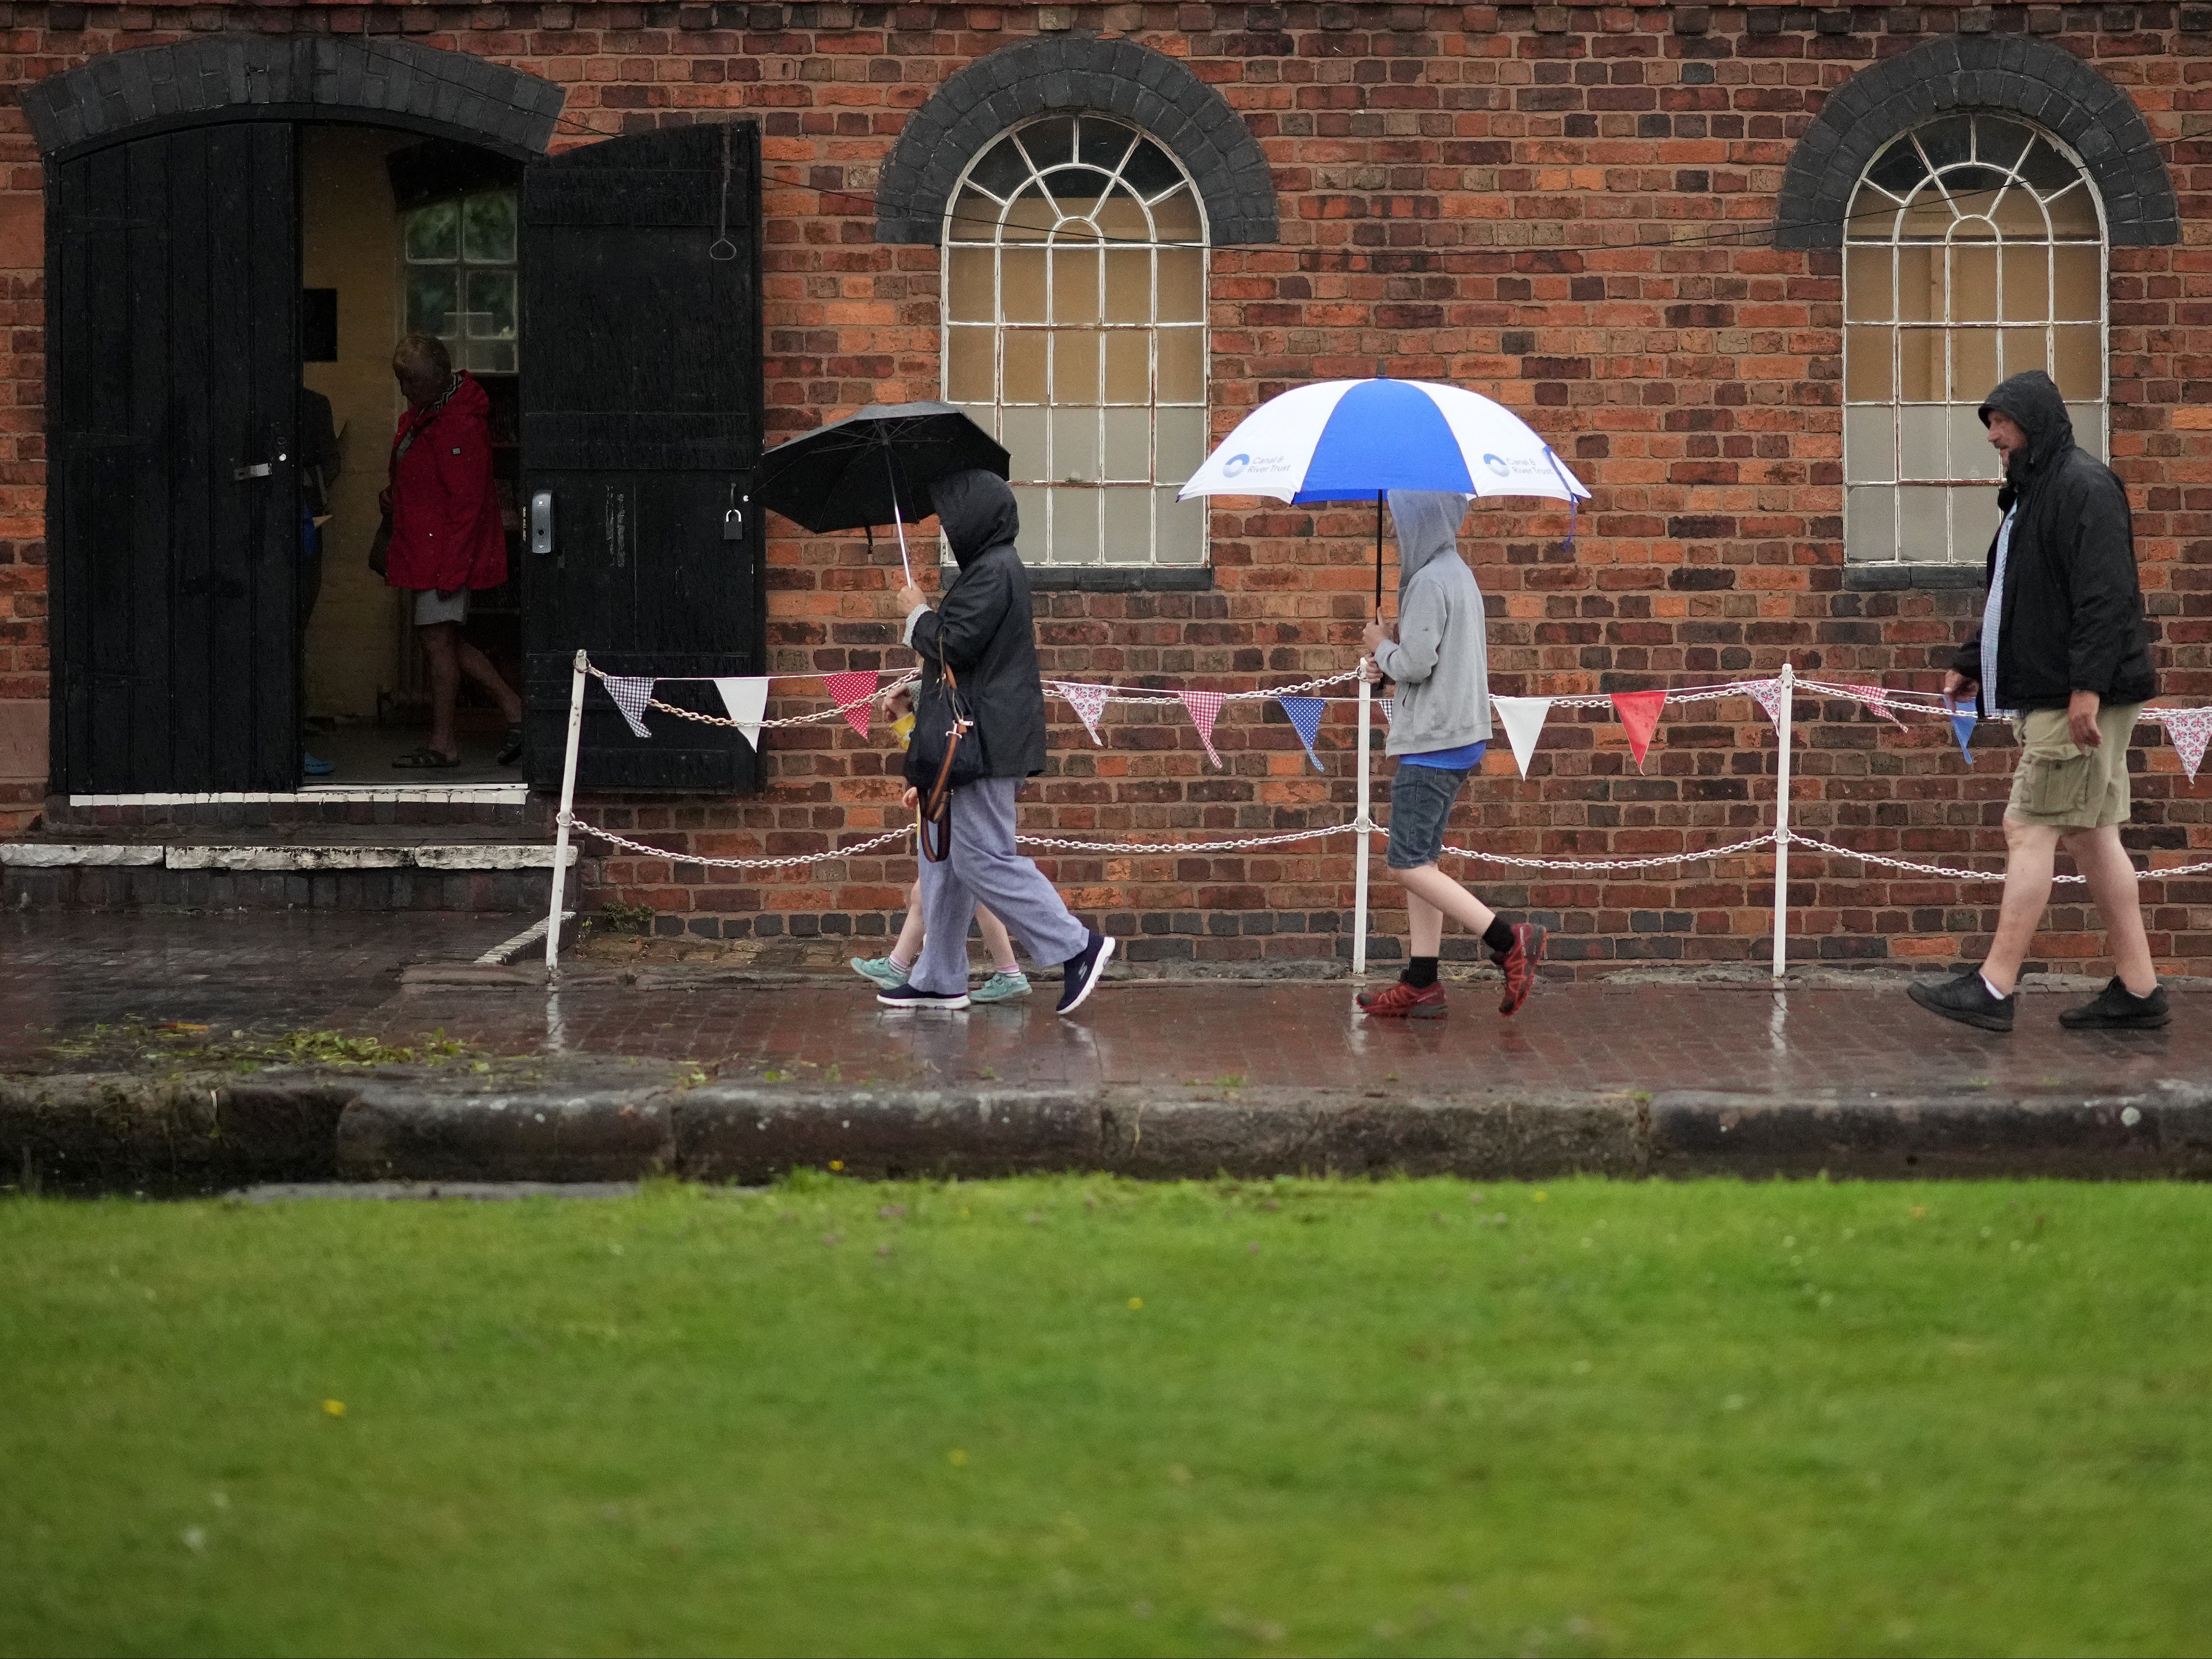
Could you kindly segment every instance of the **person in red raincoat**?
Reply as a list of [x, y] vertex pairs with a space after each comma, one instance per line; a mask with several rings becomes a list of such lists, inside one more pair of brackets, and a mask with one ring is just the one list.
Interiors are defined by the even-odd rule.
[[489, 396], [470, 375], [453, 372], [445, 344], [430, 335], [410, 334], [399, 342], [392, 359], [395, 376], [408, 404], [395, 429], [385, 505], [392, 522], [385, 568], [387, 585], [410, 592], [410, 611], [429, 666], [433, 721], [428, 742], [392, 763], [403, 769], [450, 769], [461, 764], [453, 726], [460, 677], [465, 673], [495, 699], [508, 725], [498, 762], [511, 766], [522, 748], [522, 702], [482, 652], [461, 635], [472, 592], [497, 587], [507, 580], [506, 539], [493, 474], [488, 425]]

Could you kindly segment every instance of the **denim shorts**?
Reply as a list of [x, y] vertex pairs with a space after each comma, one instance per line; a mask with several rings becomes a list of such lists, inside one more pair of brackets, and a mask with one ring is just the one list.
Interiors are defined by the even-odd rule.
[[1392, 780], [1387, 861], [1391, 869], [1409, 869], [1436, 862], [1442, 851], [1449, 817], [1459, 793], [1473, 769], [1453, 770], [1401, 763]]

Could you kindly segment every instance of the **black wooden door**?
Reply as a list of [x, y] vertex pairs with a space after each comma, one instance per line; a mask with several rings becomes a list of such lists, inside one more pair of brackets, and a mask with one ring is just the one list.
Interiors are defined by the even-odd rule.
[[48, 196], [48, 512], [55, 598], [54, 782], [67, 793], [293, 790], [299, 780], [299, 670], [295, 607], [301, 536], [293, 455], [297, 396], [298, 251], [293, 127], [258, 122], [200, 128], [137, 140], [63, 162], [51, 171]]
[[[574, 651], [581, 645], [607, 672], [665, 677], [763, 673], [763, 537], [749, 499], [760, 450], [762, 400], [758, 129], [734, 123], [672, 129], [585, 146], [527, 168], [523, 190], [522, 490], [526, 505], [541, 492], [552, 497], [551, 550], [525, 551], [529, 779], [540, 787], [558, 786]], [[650, 714], [651, 740], [635, 738], [600, 687], [588, 692], [580, 769], [580, 787], [732, 792], [757, 789], [761, 772], [751, 748], [734, 732]], [[660, 699], [717, 714], [724, 712], [710, 684], [663, 684]]]

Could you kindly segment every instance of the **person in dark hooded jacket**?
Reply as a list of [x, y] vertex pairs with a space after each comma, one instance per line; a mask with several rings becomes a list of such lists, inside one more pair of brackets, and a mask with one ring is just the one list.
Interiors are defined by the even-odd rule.
[[2118, 835], [2131, 810], [2126, 750], [2142, 704], [2155, 693], [2125, 490], [2111, 470], [2077, 446], [2059, 388], [2038, 369], [2008, 377], [1987, 398], [1978, 413], [2004, 463], [2001, 524], [1989, 550], [1984, 617], [1946, 675], [1946, 696], [1958, 698], [1972, 689], [1982, 714], [2014, 719], [2022, 750], [2004, 820], [2008, 856], [1999, 924], [1985, 963], [1947, 983], [1910, 987], [1912, 999], [1935, 1013], [1985, 1030], [2011, 1030], [2017, 977], [2048, 902], [2057, 846], [2066, 845], [2104, 918], [2118, 973], [2095, 1000], [2060, 1016], [2069, 1029], [2149, 1028], [2166, 1024], [2171, 1013], [2150, 956], [2136, 878]]
[[1116, 942], [1078, 921], [1035, 864], [1015, 850], [1016, 797], [1024, 781], [1042, 769], [1047, 758], [1043, 693], [1036, 655], [1029, 580], [1015, 546], [1019, 521], [1014, 495], [1005, 480], [981, 469], [951, 474], [931, 485], [932, 503], [960, 570], [933, 611], [919, 588], [909, 584], [898, 597], [907, 613], [905, 639], [921, 656], [926, 696], [950, 668], [975, 725], [966, 742], [979, 744], [984, 775], [951, 794], [949, 854], [943, 861], [921, 860], [921, 883], [927, 933], [921, 952], [906, 984], [881, 990], [878, 1000], [889, 1007], [963, 1008], [969, 1006], [967, 935], [979, 901], [993, 910], [1041, 965], [1061, 964], [1065, 983], [1057, 1012], [1070, 1014], [1087, 999], [1113, 953]]

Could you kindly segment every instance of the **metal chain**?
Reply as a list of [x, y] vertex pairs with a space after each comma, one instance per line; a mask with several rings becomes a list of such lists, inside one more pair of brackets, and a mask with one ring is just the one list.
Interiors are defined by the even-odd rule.
[[1771, 844], [1778, 839], [1773, 831], [1759, 836], [1739, 842], [1675, 854], [1638, 859], [1614, 859], [1588, 860], [1559, 860], [1514, 856], [1448, 846], [1443, 849], [1446, 854], [1478, 861], [1520, 867], [1559, 871], [1622, 871], [1673, 866], [1689, 862], [1739, 855]]
[[570, 813], [556, 821], [576, 833], [601, 840], [641, 854], [675, 862], [711, 867], [745, 869], [785, 869], [867, 853], [895, 842], [902, 842], [914, 833], [910, 825], [863, 842], [816, 854], [748, 859], [705, 856], [678, 853], [645, 844], [601, 829]]
[[[1802, 847], [1907, 872], [1960, 880], [2002, 881], [2006, 874], [2003, 871], [1976, 871], [1927, 864], [1843, 848], [1801, 833], [1793, 833], [1790, 838], [1792, 847]], [[2151, 867], [2133, 872], [2137, 880], [2165, 879], [2212, 872], [2212, 860], [2184, 866]], [[2061, 884], [2081, 884], [2086, 878], [2078, 874], [2056, 874], [2051, 879]]]
[[1174, 854], [1193, 852], [1247, 850], [1307, 840], [1320, 839], [1351, 832], [1359, 826], [1349, 823], [1322, 828], [1282, 832], [1272, 835], [1218, 841], [1146, 843], [1088, 842], [1054, 837], [1016, 836], [1018, 843], [1062, 851]]
[[[878, 698], [919, 682], [919, 674], [910, 671], [887, 686], [881, 686], [859, 700], [799, 715], [764, 719], [757, 723], [762, 728], [795, 726], [842, 716], [851, 710], [867, 706]], [[676, 707], [656, 699], [649, 699], [647, 708], [701, 724], [730, 729], [738, 729], [741, 723], [734, 720]], [[597, 666], [586, 664], [586, 672], [604, 682], [611, 677]]]

